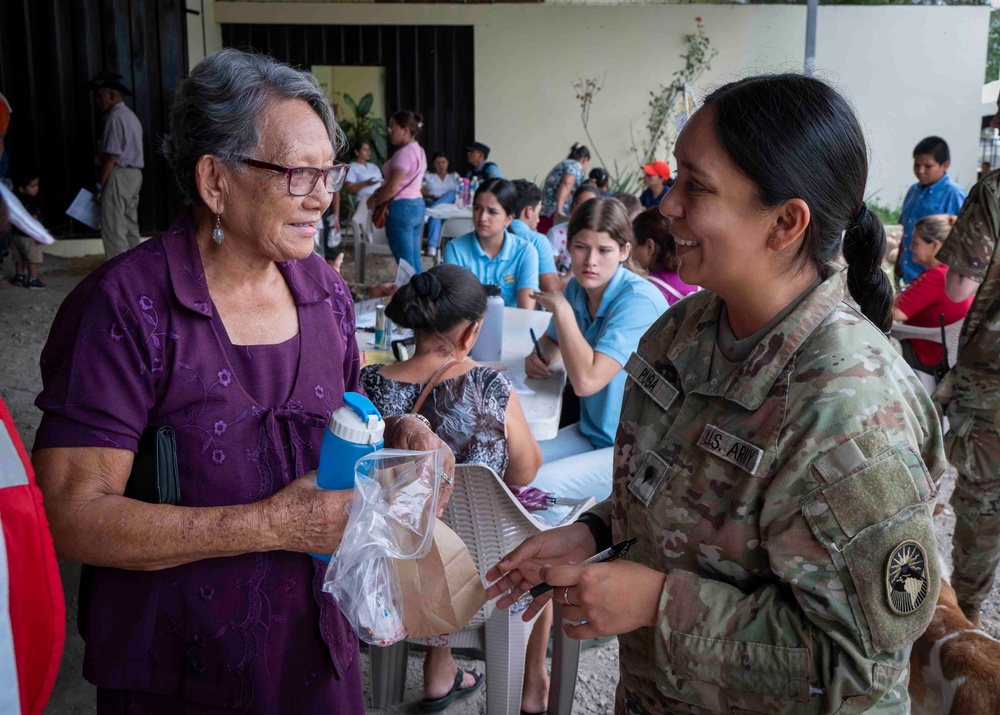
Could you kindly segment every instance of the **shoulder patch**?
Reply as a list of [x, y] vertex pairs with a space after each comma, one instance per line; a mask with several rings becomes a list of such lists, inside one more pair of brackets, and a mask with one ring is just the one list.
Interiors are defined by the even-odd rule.
[[710, 424], [704, 428], [698, 443], [699, 447], [739, 467], [751, 475], [755, 473], [765, 451], [747, 441], [740, 439]]
[[909, 615], [916, 612], [928, 594], [928, 582], [926, 568], [926, 551], [922, 545], [913, 540], [907, 540], [896, 546], [890, 553], [885, 566], [885, 584], [887, 601], [891, 610], [898, 615]]
[[626, 363], [625, 371], [663, 410], [667, 411], [678, 394], [677, 388], [670, 383], [644, 359], [634, 352]]

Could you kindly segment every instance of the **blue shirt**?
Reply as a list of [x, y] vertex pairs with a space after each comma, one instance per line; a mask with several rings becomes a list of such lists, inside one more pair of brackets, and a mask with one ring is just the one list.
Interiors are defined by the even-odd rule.
[[658, 196], [654, 197], [651, 189], [647, 188], [641, 193], [639, 199], [641, 204], [646, 208], [650, 208], [658, 206], [662, 200], [670, 190], [672, 184], [669, 185], [665, 184], [662, 191]]
[[[651, 326], [669, 307], [661, 292], [648, 281], [624, 267], [619, 267], [606, 288], [595, 317], [591, 318], [587, 303], [587, 293], [573, 277], [565, 289], [565, 296], [572, 307], [579, 327], [588, 343], [594, 350], [610, 357], [624, 367], [629, 357], [637, 348], [640, 339]], [[621, 410], [626, 374], [621, 369], [603, 389], [592, 395], [580, 398], [581, 408], [580, 430], [591, 442], [596, 450], [613, 445]], [[553, 320], [546, 333], [558, 343], [555, 324]]]
[[517, 291], [521, 289], [538, 290], [539, 285], [538, 254], [530, 242], [505, 230], [503, 246], [496, 257], [492, 258], [483, 250], [475, 232], [471, 232], [449, 242], [445, 247], [444, 262], [462, 266], [473, 272], [483, 285], [499, 285], [505, 305], [509, 307], [517, 307]]
[[540, 275], [557, 273], [552, 246], [546, 235], [533, 230], [525, 223], [519, 219], [514, 219], [507, 230], [518, 236], [525, 239], [534, 246], [538, 254]]
[[482, 180], [497, 178], [502, 178], [502, 173], [498, 165], [490, 161], [485, 161], [481, 165], [467, 172], [466, 177], [470, 179], [478, 177]]
[[967, 196], [966, 191], [946, 174], [939, 181], [931, 185], [923, 186], [918, 182], [911, 186], [905, 198], [899, 220], [903, 226], [902, 242], [899, 260], [901, 266], [904, 283], [909, 284], [919, 276], [925, 269], [914, 262], [911, 249], [913, 229], [918, 220], [930, 215], [941, 214], [957, 215]]

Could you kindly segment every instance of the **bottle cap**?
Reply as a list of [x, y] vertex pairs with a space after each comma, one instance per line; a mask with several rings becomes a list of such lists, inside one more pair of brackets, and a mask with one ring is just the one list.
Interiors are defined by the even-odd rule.
[[330, 424], [330, 429], [333, 434], [347, 441], [359, 444], [376, 444], [382, 441], [385, 425], [377, 409], [366, 397], [354, 392], [344, 392], [344, 406], [338, 409], [333, 413]]
[[489, 297], [502, 296], [501, 288], [499, 286], [492, 284], [485, 284], [483, 287], [488, 298]]

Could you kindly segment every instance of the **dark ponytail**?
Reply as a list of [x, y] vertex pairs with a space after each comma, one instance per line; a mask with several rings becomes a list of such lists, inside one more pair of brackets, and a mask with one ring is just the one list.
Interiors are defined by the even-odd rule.
[[414, 139], [423, 128], [424, 124], [423, 116], [419, 113], [408, 110], [401, 110], [392, 115], [391, 119], [398, 127], [409, 129]]
[[465, 321], [473, 323], [482, 319], [486, 309], [486, 291], [474, 274], [467, 269], [453, 264], [441, 264], [413, 276], [409, 283], [399, 288], [386, 308], [386, 316], [399, 326], [419, 332], [434, 334], [446, 334]]
[[848, 102], [835, 90], [821, 80], [794, 74], [756, 76], [725, 85], [706, 97], [705, 108], [714, 111], [716, 137], [734, 163], [757, 187], [756, 203], [764, 210], [772, 209], [795, 197], [806, 202], [812, 215], [796, 259], [802, 263], [812, 262], [824, 278], [842, 251], [848, 263], [848, 288], [864, 314], [884, 332], [891, 324], [892, 286], [880, 266], [886, 250], [885, 232], [877, 216], [862, 206], [868, 171], [867, 149], [862, 129]]
[[863, 204], [859, 215], [846, 230], [843, 243], [843, 254], [848, 264], [847, 278], [849, 291], [858, 302], [865, 315], [884, 332], [888, 332], [892, 323], [892, 309], [894, 294], [890, 280], [881, 267], [886, 251], [886, 238], [883, 224], [877, 215]]

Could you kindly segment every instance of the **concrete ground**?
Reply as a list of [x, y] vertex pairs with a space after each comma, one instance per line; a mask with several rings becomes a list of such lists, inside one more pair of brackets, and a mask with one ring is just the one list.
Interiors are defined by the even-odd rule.
[[[41, 278], [50, 285], [47, 291], [30, 291], [10, 286], [7, 280], [13, 271], [8, 258], [0, 286], [0, 393], [10, 410], [24, 442], [30, 448], [41, 415], [32, 404], [41, 387], [38, 366], [39, 355], [58, 307], [71, 289], [100, 262], [96, 258], [67, 259], [48, 257]], [[83, 643], [77, 633], [76, 614], [80, 566], [70, 563], [60, 563], [68, 616], [66, 645], [58, 680], [47, 712], [56, 715], [85, 715], [96, 711], [94, 688], [81, 677]], [[573, 713], [607, 713], [613, 711], [613, 697], [617, 676], [617, 644], [613, 642], [586, 651], [582, 654]], [[393, 715], [415, 711], [413, 704], [422, 697], [421, 667], [423, 655], [415, 652], [409, 660], [406, 696], [403, 704], [380, 712]], [[984, 610], [984, 629], [1000, 638], [1000, 584], [994, 586]], [[954, 519], [949, 507], [934, 520], [941, 554], [949, 555]], [[390, 280], [396, 273], [389, 257], [376, 256], [370, 262], [369, 281]], [[486, 714], [485, 695], [481, 694], [452, 706], [448, 712]], [[949, 472], [940, 499], [944, 503], [953, 487], [954, 473]], [[355, 268], [349, 251], [342, 270], [346, 276], [353, 277]], [[483, 663], [459, 659], [462, 667], [482, 669]], [[367, 673], [368, 656], [364, 651], [361, 661]]]

